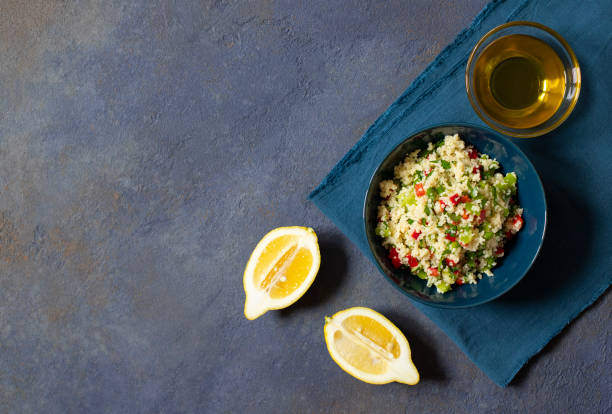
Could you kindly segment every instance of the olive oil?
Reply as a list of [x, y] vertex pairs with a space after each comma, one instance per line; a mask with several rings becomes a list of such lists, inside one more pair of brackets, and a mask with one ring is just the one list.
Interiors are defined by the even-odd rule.
[[546, 43], [532, 36], [516, 34], [499, 38], [487, 46], [475, 63], [474, 72], [474, 92], [484, 111], [492, 118], [503, 125], [514, 128], [530, 128], [541, 124], [550, 118], [560, 106], [564, 98], [565, 90], [565, 73], [563, 64], [555, 51]]

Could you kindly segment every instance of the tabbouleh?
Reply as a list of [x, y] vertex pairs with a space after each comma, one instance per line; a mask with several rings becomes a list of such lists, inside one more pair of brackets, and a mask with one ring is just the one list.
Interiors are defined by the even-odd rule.
[[453, 284], [475, 283], [485, 274], [492, 276], [492, 270], [498, 259], [504, 255], [504, 243], [520, 230], [523, 224], [522, 211], [515, 200], [517, 177], [513, 171], [503, 175], [498, 162], [484, 154], [479, 154], [474, 147], [468, 146], [456, 134], [448, 136], [434, 144], [429, 142], [427, 149], [413, 151], [394, 170], [394, 179], [380, 182], [380, 195], [383, 200], [378, 207], [378, 223], [375, 233], [383, 239], [382, 244], [389, 252], [389, 258], [393, 266], [409, 268], [412, 274], [427, 281], [428, 286], [435, 285], [440, 293], [448, 292]]

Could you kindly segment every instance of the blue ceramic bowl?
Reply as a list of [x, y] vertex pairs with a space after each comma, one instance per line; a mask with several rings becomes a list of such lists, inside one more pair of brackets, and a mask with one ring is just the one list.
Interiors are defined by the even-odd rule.
[[[372, 176], [364, 204], [364, 216], [365, 230], [370, 248], [378, 267], [388, 281], [410, 298], [425, 304], [443, 308], [460, 308], [478, 305], [493, 300], [508, 291], [522, 279], [534, 262], [543, 242], [546, 226], [547, 208], [543, 186], [533, 165], [517, 146], [505, 138], [491, 130], [468, 124], [445, 124], [428, 128], [411, 135], [388, 154]], [[393, 268], [387, 256], [388, 252], [381, 244], [381, 239], [374, 233], [377, 222], [377, 207], [380, 202], [379, 191], [379, 183], [383, 180], [393, 178], [393, 167], [400, 163], [406, 155], [416, 149], [425, 148], [429, 142], [434, 142], [454, 133], [459, 133], [461, 139], [475, 147], [479, 152], [484, 153], [498, 160], [504, 172], [515, 171], [518, 177], [517, 188], [519, 205], [524, 209], [523, 217], [524, 225], [522, 229], [506, 248], [506, 254], [502, 261], [493, 269], [494, 277], [484, 275], [478, 283], [459, 286], [453, 284], [453, 290], [443, 294], [438, 293], [435, 287], [427, 287], [425, 281], [411, 274], [409, 270]]]

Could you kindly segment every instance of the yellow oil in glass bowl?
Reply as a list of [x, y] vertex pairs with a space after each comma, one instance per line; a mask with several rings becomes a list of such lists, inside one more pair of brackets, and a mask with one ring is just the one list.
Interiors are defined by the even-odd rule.
[[476, 43], [467, 61], [465, 77], [467, 95], [471, 105], [477, 114], [488, 126], [504, 134], [519, 138], [528, 138], [543, 135], [555, 129], [567, 119], [576, 105], [581, 87], [581, 71], [576, 57], [570, 46], [560, 35], [550, 28], [536, 22], [522, 21], [512, 21], [491, 29]]
[[566, 81], [564, 65], [558, 55], [547, 43], [532, 36], [520, 34], [512, 34], [496, 39], [484, 49], [474, 64], [474, 93], [479, 101], [484, 112], [501, 124], [511, 128], [531, 128], [541, 124], [552, 117], [562, 104], [565, 96]]

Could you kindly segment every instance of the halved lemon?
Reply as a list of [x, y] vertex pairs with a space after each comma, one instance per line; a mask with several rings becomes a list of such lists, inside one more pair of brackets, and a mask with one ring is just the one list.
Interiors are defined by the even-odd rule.
[[307, 290], [313, 282], [320, 266], [320, 254], [316, 234], [312, 228], [300, 227], [279, 227], [271, 231], [262, 238], [255, 248], [246, 266], [243, 279], [246, 296], [244, 312], [247, 319], [253, 320], [269, 310], [285, 308], [297, 301]]
[[413, 385], [419, 382], [419, 374], [411, 359], [411, 351], [407, 340], [400, 330], [391, 322], [381, 314], [371, 309], [362, 307], [354, 307], [339, 312], [331, 317], [325, 317], [324, 335], [328, 351], [333, 359], [345, 372], [362, 381], [373, 384], [385, 384], [393, 381]]

